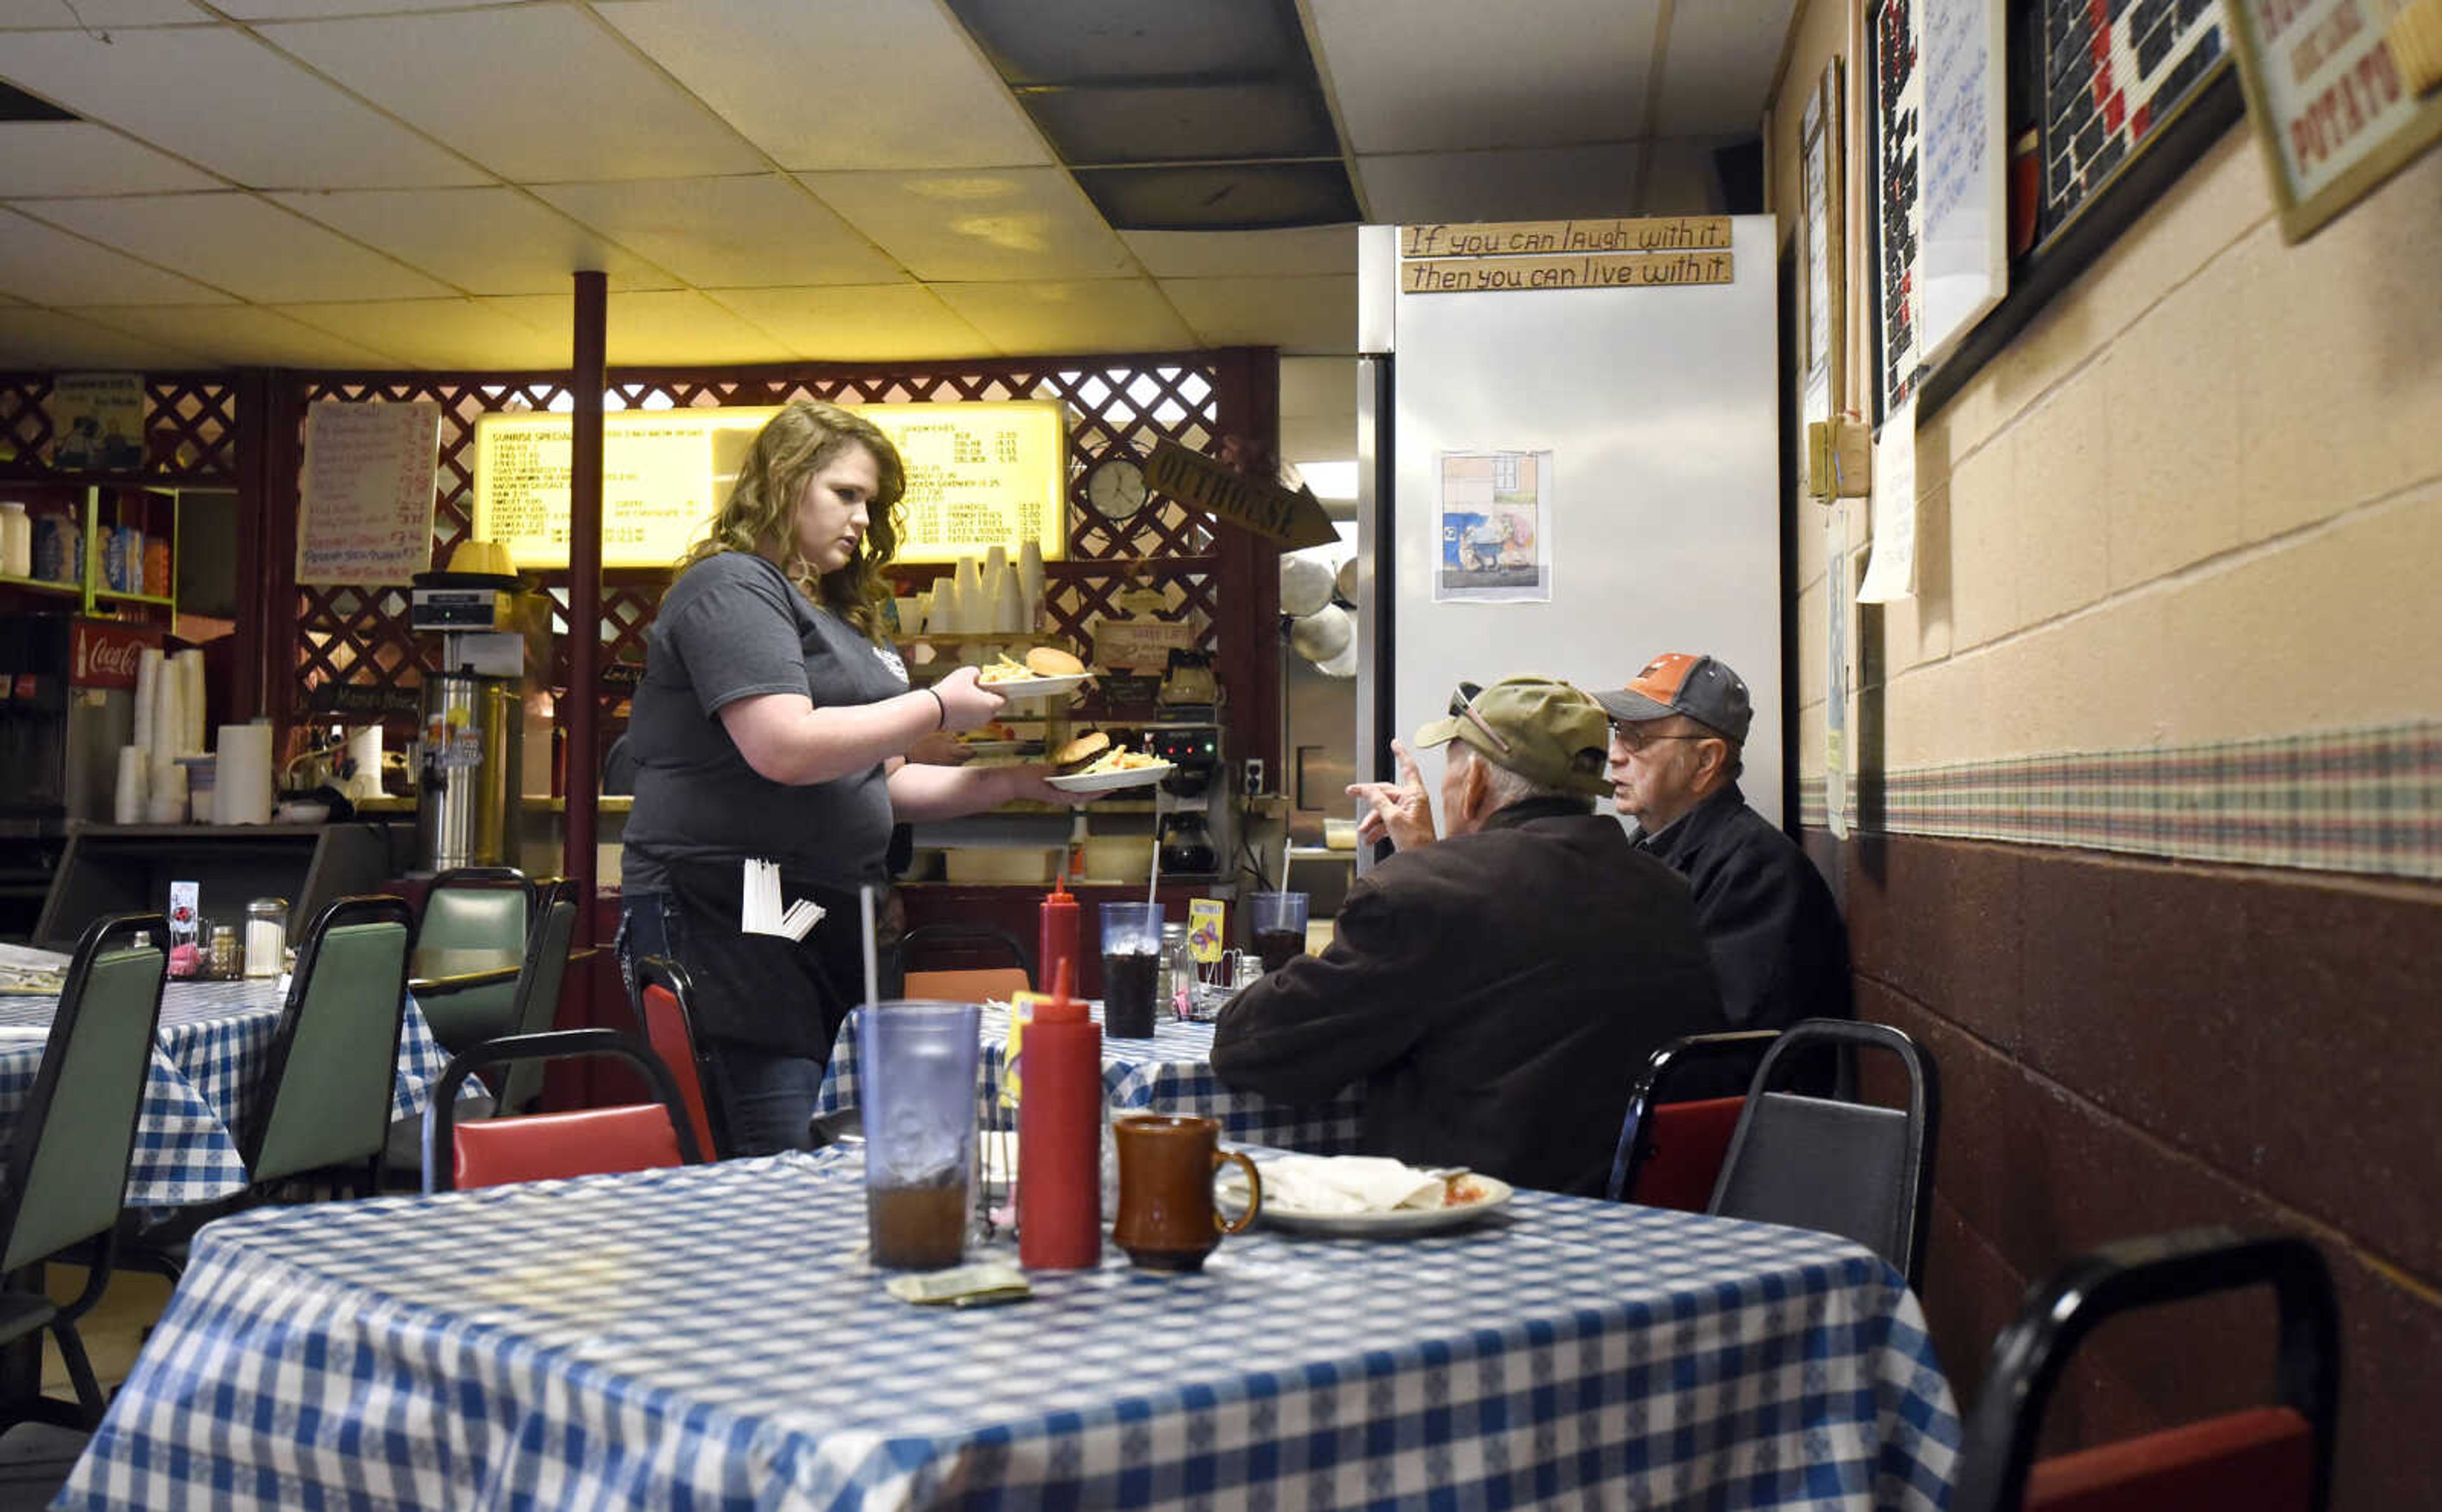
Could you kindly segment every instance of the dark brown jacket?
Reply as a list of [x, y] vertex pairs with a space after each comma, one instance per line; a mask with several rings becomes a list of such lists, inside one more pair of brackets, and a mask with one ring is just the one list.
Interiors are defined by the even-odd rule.
[[1393, 856], [1351, 887], [1326, 953], [1294, 959], [1237, 996], [1217, 1024], [1212, 1065], [1225, 1084], [1287, 1102], [1318, 1101], [1355, 1082], [1365, 1087], [1363, 1149], [1420, 1165], [1466, 1165], [1518, 1185], [1596, 1195], [1603, 1190], [1633, 1080], [1651, 1049], [1676, 1036], [1724, 1028], [1720, 999], [1685, 883], [1666, 865], [1633, 849], [1618, 823], [1563, 800], [1531, 800], [1496, 811], [1477, 833], [1446, 839]]

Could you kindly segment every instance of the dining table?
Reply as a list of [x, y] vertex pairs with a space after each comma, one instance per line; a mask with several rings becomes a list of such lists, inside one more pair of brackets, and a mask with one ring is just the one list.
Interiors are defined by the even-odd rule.
[[[1103, 1035], [1102, 1056], [1106, 1108], [1114, 1115], [1134, 1112], [1213, 1118], [1228, 1139], [1327, 1155], [1357, 1151], [1363, 1112], [1362, 1087], [1354, 1084], [1324, 1101], [1305, 1104], [1281, 1102], [1226, 1086], [1211, 1066], [1214, 1023], [1164, 1016], [1146, 1040]], [[1001, 1099], [1010, 1066], [1008, 1047], [1013, 1010], [1006, 1002], [979, 1005], [978, 1115], [982, 1127], [1014, 1128], [1014, 1109]], [[815, 1104], [815, 1119], [829, 1122], [859, 1108], [863, 1084], [861, 1008], [851, 1011], [834, 1044]], [[1103, 1004], [1088, 1005], [1095, 1023], [1103, 1023]]]
[[[138, 1113], [137, 1136], [124, 1200], [132, 1208], [174, 1208], [215, 1201], [245, 1190], [249, 1180], [237, 1140], [258, 1090], [286, 995], [285, 977], [252, 977], [235, 980], [166, 982], [155, 1043]], [[5, 1138], [35, 1080], [58, 1001], [57, 996], [22, 994], [0, 998], [0, 1138]], [[420, 1115], [428, 1086], [447, 1063], [410, 993], [405, 1007], [390, 1108], [393, 1120]]]
[[[1559, 1504], [1926, 1512], [1944, 1504], [1959, 1459], [1959, 1421], [1916, 1301], [1888, 1265], [1855, 1243], [1818, 1232], [1522, 1190], [1464, 1227], [1395, 1239], [1308, 1236], [1262, 1227], [1226, 1240], [1194, 1274], [1136, 1269], [1109, 1247], [1092, 1268], [1030, 1272], [1027, 1300], [974, 1309], [910, 1304], [867, 1263], [862, 1156], [834, 1147], [705, 1165], [241, 1213], [200, 1230], [183, 1281], [53, 1506], [75, 1509], [209, 1507], [859, 1509], [1068, 1506], [1474, 1508]], [[1016, 1263], [1011, 1243], [971, 1239], [968, 1259]]]

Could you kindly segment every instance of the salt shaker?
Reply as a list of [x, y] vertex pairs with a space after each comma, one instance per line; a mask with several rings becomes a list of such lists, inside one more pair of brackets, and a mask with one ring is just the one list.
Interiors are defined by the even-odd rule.
[[276, 977], [283, 970], [287, 922], [287, 902], [278, 898], [259, 898], [247, 903], [244, 948], [244, 973], [246, 977]]

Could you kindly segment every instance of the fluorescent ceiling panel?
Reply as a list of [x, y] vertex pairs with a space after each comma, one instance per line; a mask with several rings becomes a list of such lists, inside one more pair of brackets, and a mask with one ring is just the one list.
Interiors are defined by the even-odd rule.
[[1346, 172], [1337, 158], [1320, 163], [1279, 162], [1078, 170], [1076, 179], [1111, 225], [1127, 229], [1207, 230], [1215, 231], [1354, 223], [1360, 215]]
[[1164, 279], [1160, 287], [1203, 345], [1275, 345], [1288, 351], [1335, 353], [1352, 351], [1356, 344], [1356, 277], [1352, 274], [1294, 278]]
[[1634, 143], [1574, 148], [1359, 157], [1357, 168], [1372, 212], [1377, 222], [1402, 224], [1613, 216], [1637, 212], [1635, 187], [1642, 147]]
[[607, 0], [594, 10], [785, 169], [799, 171], [1040, 166], [1053, 161], [1034, 129], [958, 27], [934, 5], [892, 0], [840, 0], [818, 6], [800, 0]]
[[819, 361], [891, 361], [964, 357], [995, 354], [995, 346], [923, 285], [902, 282], [878, 285], [715, 290], [709, 297], [789, 346], [795, 357]]
[[0, 370], [34, 370], [198, 368], [210, 365], [198, 355], [163, 342], [137, 337], [61, 312], [22, 305], [0, 306]]
[[678, 281], [516, 190], [501, 188], [279, 194], [272, 197], [279, 203], [472, 295], [556, 293], [570, 288], [571, 274], [581, 269], [605, 271], [612, 287], [670, 287]]
[[1185, 350], [1195, 345], [1192, 333], [1150, 281], [1123, 279], [1070, 282], [936, 283], [933, 287], [946, 304], [1005, 353], [1059, 355], [1064, 353]]
[[1536, 0], [1531, 8], [1469, 0], [1406, 0], [1388, 9], [1376, 0], [1312, 0], [1312, 12], [1344, 129], [1356, 153], [1450, 151], [1497, 147], [1546, 147], [1627, 140], [1640, 128], [1659, 0]]
[[1116, 87], [1079, 86], [1027, 93], [1023, 100], [1064, 161], [1076, 166], [1222, 159], [1338, 158], [1339, 142], [1321, 95], [1309, 85], [1263, 81]]
[[[226, 294], [25, 216], [0, 209], [0, 285], [24, 301], [57, 306], [108, 303], [230, 302]], [[62, 202], [44, 202], [45, 209]]]
[[442, 284], [250, 194], [224, 193], [39, 202], [42, 218], [252, 301], [262, 303], [435, 297], [452, 292]]
[[1357, 232], [1352, 226], [1234, 231], [1121, 231], [1121, 238], [1148, 271], [1158, 278], [1184, 277], [1285, 276], [1354, 273], [1357, 265]]
[[225, 187], [222, 181], [105, 127], [84, 121], [22, 121], [0, 124], [0, 197], [80, 196], [202, 191]]
[[1055, 169], [1023, 169], [957, 173], [860, 173], [798, 174], [816, 195], [920, 279], [929, 282], [1050, 279], [1114, 276], [1134, 271], [1126, 250], [1065, 172]]
[[536, 187], [535, 192], [569, 215], [697, 287], [878, 283], [903, 280], [899, 266], [798, 182], [785, 175], [768, 173], [730, 177]]
[[757, 152], [580, 7], [540, 7], [264, 26], [263, 35], [408, 122], [515, 182], [657, 177], [747, 172], [767, 166]]
[[1285, 0], [948, 0], [948, 5], [1005, 79], [1016, 85], [1101, 81], [1241, 77], [1279, 73], [1288, 66], [1306, 66], [1302, 34], [1293, 6]]
[[233, 305], [206, 307], [114, 306], [71, 312], [137, 336], [198, 352], [212, 366], [264, 366], [311, 368], [390, 368], [398, 366], [397, 360], [257, 306]]
[[[116, 31], [107, 46], [78, 31], [9, 35], [1, 53], [8, 78], [68, 105], [88, 119], [108, 123], [241, 184], [256, 188], [382, 188], [489, 182], [490, 176], [417, 136], [235, 28], [216, 27]], [[461, 58], [458, 65], [471, 75], [488, 75]]]

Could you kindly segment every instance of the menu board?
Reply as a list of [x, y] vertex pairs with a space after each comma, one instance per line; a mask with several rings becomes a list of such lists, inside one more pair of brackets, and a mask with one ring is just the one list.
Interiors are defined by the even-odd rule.
[[434, 490], [441, 410], [437, 402], [365, 403], [324, 401], [307, 406], [296, 580], [303, 586], [404, 584], [430, 565]]
[[[1066, 412], [1059, 400], [850, 406], [888, 436], [901, 454], [906, 483], [897, 562], [950, 562], [1000, 544], [1014, 553], [1031, 539], [1048, 561], [1066, 557]], [[614, 412], [605, 416], [603, 561], [606, 567], [667, 567], [685, 555], [729, 493], [755, 436], [778, 408]], [[566, 414], [538, 413], [483, 415], [477, 422], [472, 527], [475, 537], [503, 544], [519, 569], [563, 568], [568, 562], [573, 426]]]

